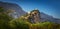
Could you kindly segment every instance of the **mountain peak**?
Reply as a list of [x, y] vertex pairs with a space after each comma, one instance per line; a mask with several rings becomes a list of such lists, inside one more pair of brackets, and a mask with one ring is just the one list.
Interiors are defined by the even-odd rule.
[[[26, 14], [26, 12], [22, 10], [22, 8], [18, 5], [14, 3], [2, 2], [0, 2], [0, 7], [4, 7], [3, 8], [5, 11], [10, 10], [15, 10], [16, 13], [13, 13], [9, 16], [16, 17], [18, 16], [19, 17], [22, 15]], [[15, 14], [17, 15], [14, 15]]]

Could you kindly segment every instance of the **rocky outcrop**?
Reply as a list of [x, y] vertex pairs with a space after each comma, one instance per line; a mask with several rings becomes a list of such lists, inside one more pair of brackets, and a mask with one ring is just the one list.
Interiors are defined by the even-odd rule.
[[24, 17], [24, 16], [21, 17], [25, 18], [25, 22], [27, 19], [28, 22], [33, 23], [39, 23], [40, 21], [40, 14], [39, 10], [35, 10], [31, 11], [31, 12], [27, 14], [28, 15]]
[[[31, 11], [30, 16], [32, 17], [30, 20], [33, 20], [33, 23], [39, 23], [40, 22], [40, 13], [39, 10], [33, 10], [33, 11]], [[31, 22], [32, 22], [32, 21]]]

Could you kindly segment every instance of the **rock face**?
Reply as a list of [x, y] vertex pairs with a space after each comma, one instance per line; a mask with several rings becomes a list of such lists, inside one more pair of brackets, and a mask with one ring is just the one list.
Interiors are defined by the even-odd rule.
[[40, 21], [40, 14], [39, 10], [33, 10], [30, 14], [34, 23], [39, 23]]
[[0, 7], [2, 7], [6, 10], [4, 11], [10, 10], [14, 10], [12, 14], [11, 12], [9, 15], [14, 17], [15, 18], [20, 16], [26, 13], [26, 12], [23, 11], [21, 7], [16, 4], [12, 3], [4, 2], [0, 2]]
[[40, 21], [40, 14], [39, 10], [35, 10], [31, 11], [31, 12], [27, 14], [28, 15], [24, 17], [23, 15], [23, 17], [25, 18], [25, 22], [27, 19], [28, 22], [33, 23], [39, 23]]

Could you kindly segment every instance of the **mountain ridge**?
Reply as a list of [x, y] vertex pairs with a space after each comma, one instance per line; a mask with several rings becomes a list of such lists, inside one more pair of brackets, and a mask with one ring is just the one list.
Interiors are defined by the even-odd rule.
[[0, 7], [4, 7], [2, 8], [6, 10], [4, 11], [10, 10], [14, 10], [16, 13], [12, 13], [13, 18], [14, 16], [14, 14], [16, 14], [16, 18], [18, 16], [19, 17], [24, 14], [26, 13], [26, 12], [22, 10], [22, 9], [18, 4], [12, 3], [4, 2], [0, 2]]
[[60, 23], [60, 19], [56, 18], [55, 18], [52, 16], [48, 15], [44, 13], [41, 13], [41, 22], [47, 21], [56, 23], [60, 24], [59, 21]]

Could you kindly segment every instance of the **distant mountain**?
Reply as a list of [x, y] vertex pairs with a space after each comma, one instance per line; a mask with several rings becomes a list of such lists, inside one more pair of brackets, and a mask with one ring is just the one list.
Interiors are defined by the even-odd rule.
[[[26, 14], [26, 12], [22, 10], [22, 9], [19, 5], [12, 3], [4, 2], [0, 2], [0, 7], [2, 7], [6, 10], [4, 11], [10, 10], [14, 10], [16, 11], [10, 14], [10, 15], [15, 18], [20, 16]], [[51, 22], [60, 23], [60, 19], [55, 18], [51, 16], [41, 12], [40, 15], [41, 17], [40, 22], [44, 22], [47, 21]]]
[[11, 16], [15, 17], [15, 18], [20, 16], [26, 13], [26, 12], [22, 10], [22, 9], [19, 5], [12, 3], [4, 2], [0, 2], [0, 7], [2, 7], [6, 10], [5, 11], [9, 10], [13, 10], [16, 11], [12, 13]]
[[41, 14], [40, 12], [41, 17], [40, 21], [43, 22], [47, 21], [56, 23], [60, 24], [60, 19], [55, 18], [51, 16], [41, 12]]

